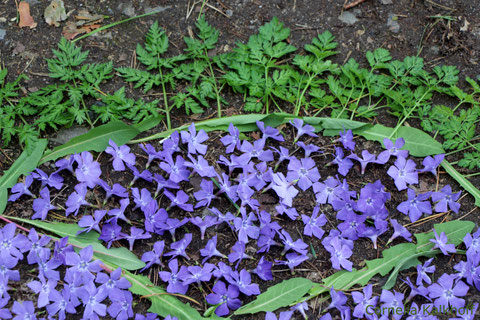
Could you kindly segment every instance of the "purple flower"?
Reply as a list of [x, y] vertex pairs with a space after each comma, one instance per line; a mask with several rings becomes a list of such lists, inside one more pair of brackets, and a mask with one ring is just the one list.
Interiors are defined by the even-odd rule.
[[443, 154], [439, 154], [434, 156], [434, 159], [430, 156], [425, 157], [422, 164], [425, 167], [417, 171], [419, 172], [430, 172], [436, 176], [437, 172], [437, 168], [441, 163], [444, 159], [445, 155]]
[[454, 253], [456, 252], [455, 245], [453, 244], [447, 244], [448, 240], [447, 236], [446, 236], [445, 232], [441, 232], [440, 237], [437, 233], [435, 229], [434, 232], [435, 239], [430, 239], [430, 243], [431, 242], [435, 244], [432, 250], [437, 248], [441, 250], [444, 255], [448, 255], [449, 251], [450, 253]]
[[211, 178], [216, 176], [217, 174], [213, 166], [210, 166], [208, 162], [203, 156], [199, 155], [198, 156], [196, 161], [195, 158], [189, 154], [188, 156], [190, 160], [190, 162], [185, 162], [185, 166], [187, 167], [191, 167], [193, 170], [192, 174], [194, 172], [198, 173], [201, 177], [207, 177]]
[[124, 162], [134, 167], [136, 156], [132, 153], [130, 153], [130, 148], [125, 145], [118, 147], [114, 141], [110, 139], [109, 144], [110, 146], [106, 148], [105, 152], [113, 156], [113, 167], [115, 171], [124, 171], [125, 167]]
[[153, 249], [154, 250], [143, 253], [141, 260], [146, 263], [145, 267], [144, 267], [139, 271], [141, 272], [146, 269], [150, 268], [152, 265], [157, 264], [163, 267], [164, 266], [161, 260], [165, 246], [165, 244], [163, 240], [162, 241], [158, 241], [154, 243]]
[[[350, 247], [342, 243], [338, 237], [334, 237], [330, 242], [330, 246], [326, 246], [325, 248], [331, 255], [332, 267], [338, 270], [342, 268], [349, 271], [352, 271], [352, 262], [347, 259], [352, 255], [352, 251]], [[327, 239], [325, 237], [324, 241]]]
[[389, 139], [385, 138], [383, 141], [386, 150], [382, 152], [378, 155], [378, 159], [380, 163], [387, 163], [391, 156], [393, 156], [407, 158], [410, 151], [406, 150], [399, 150], [404, 146], [405, 142], [404, 138], [400, 138], [396, 139], [395, 144]]
[[255, 295], [260, 295], [260, 290], [258, 284], [251, 283], [251, 276], [249, 272], [244, 269], [242, 269], [239, 273], [235, 271], [226, 276], [227, 281], [231, 284], [236, 285], [239, 291], [248, 296]]
[[239, 295], [239, 291], [237, 287], [229, 284], [228, 289], [223, 281], [217, 281], [212, 289], [213, 293], [210, 293], [206, 298], [207, 302], [212, 305], [219, 305], [215, 310], [215, 314], [221, 317], [229, 314], [230, 310], [234, 310], [238, 309], [241, 305], [241, 301], [237, 298]]
[[302, 314], [302, 315], [304, 319], [308, 319], [308, 316], [307, 316], [305, 311], [308, 310], [308, 305], [306, 301], [298, 303], [297, 304], [291, 307], [291, 311], [297, 311]]
[[281, 203], [279, 205], [275, 207], [277, 213], [281, 215], [286, 214], [291, 220], [295, 221], [299, 215], [296, 209], [292, 207], [293, 208], [290, 208]]
[[50, 303], [49, 295], [54, 291], [57, 284], [57, 280], [51, 279], [46, 280], [44, 276], [40, 273], [39, 278], [40, 281], [35, 280], [28, 283], [27, 286], [38, 295], [38, 300], [37, 305], [39, 309], [45, 306]]
[[149, 232], [145, 232], [143, 229], [132, 226], [130, 235], [126, 235], [125, 238], [129, 243], [129, 250], [132, 251], [133, 251], [133, 247], [134, 243], [135, 240], [146, 239], [152, 238]]
[[362, 158], [361, 158], [357, 155], [352, 153], [352, 154], [347, 157], [347, 158], [355, 160], [360, 162], [361, 166], [361, 174], [363, 175], [365, 171], [366, 167], [369, 163], [378, 163], [374, 154], [370, 154], [367, 150], [363, 150], [362, 153]]
[[140, 173], [138, 169], [136, 167], [129, 164], [127, 164], [128, 167], [132, 172], [134, 176], [134, 177], [132, 180], [129, 184], [129, 186], [132, 186], [139, 178], [144, 180], [148, 182], [152, 182], [153, 178], [153, 177], [152, 173], [148, 170], [144, 170]]
[[353, 140], [353, 135], [352, 130], [345, 131], [345, 127], [343, 130], [343, 133], [341, 130], [339, 133], [340, 136], [339, 141], [342, 142], [344, 148], [353, 151], [355, 150], [355, 143]]
[[286, 253], [287, 251], [291, 249], [302, 255], [306, 255], [308, 246], [305, 242], [302, 241], [302, 239], [298, 239], [294, 241], [293, 240], [290, 235], [286, 230], [282, 230], [279, 234], [280, 237], [284, 245], [284, 248], [282, 252], [282, 255]]
[[62, 188], [63, 184], [63, 178], [55, 172], [50, 175], [50, 176], [40, 169], [39, 170], [38, 168], [34, 170], [37, 172], [32, 172], [31, 174], [34, 179], [42, 181], [41, 182], [41, 188], [42, 188], [46, 185], [47, 185], [56, 189], [59, 190]]
[[171, 260], [172, 259], [178, 256], [182, 256], [186, 258], [188, 260], [190, 259], [186, 253], [186, 249], [192, 240], [192, 234], [190, 233], [186, 233], [188, 234], [185, 234], [184, 238], [178, 241], [171, 244], [170, 246], [172, 250], [164, 255], [165, 256], [172, 256]]
[[313, 190], [316, 196], [316, 202], [319, 204], [331, 203], [336, 200], [340, 200], [341, 193], [344, 191], [341, 189], [340, 182], [335, 177], [330, 177], [323, 182], [316, 182], [313, 186]]
[[228, 153], [232, 153], [235, 149], [235, 148], [239, 150], [241, 145], [241, 143], [239, 135], [240, 133], [238, 129], [231, 123], [230, 122], [229, 129], [229, 135], [224, 136], [220, 139], [224, 146], [227, 146], [226, 151]]
[[219, 222], [218, 221], [217, 217], [209, 215], [206, 215], [203, 219], [200, 217], [195, 217], [190, 219], [190, 222], [195, 225], [200, 229], [201, 235], [201, 240], [205, 239], [204, 238], [205, 233], [206, 229], [217, 224]]
[[187, 267], [183, 266], [179, 269], [178, 267], [178, 263], [177, 259], [172, 259], [168, 265], [171, 272], [165, 271], [159, 271], [159, 275], [163, 282], [168, 282], [167, 292], [171, 293], [175, 293], [184, 294], [188, 291], [188, 285], [183, 284], [182, 279], [188, 275]]
[[247, 217], [246, 210], [243, 208], [240, 210], [242, 217], [235, 217], [234, 222], [235, 229], [238, 233], [238, 240], [248, 244], [248, 238], [258, 239], [260, 230], [260, 228], [252, 224], [258, 219], [255, 216], [251, 211]]
[[66, 265], [72, 266], [69, 269], [81, 276], [84, 284], [88, 283], [90, 281], [94, 280], [94, 276], [91, 272], [97, 272], [101, 270], [100, 264], [101, 264], [100, 260], [91, 261], [93, 256], [93, 247], [90, 245], [80, 250], [78, 254], [74, 252], [68, 252], [66, 255]]
[[66, 158], [61, 159], [56, 162], [55, 161], [55, 165], [58, 169], [56, 171], [57, 173], [63, 171], [63, 170], [67, 170], [71, 172], [72, 173], [74, 172], [73, 167], [75, 160], [72, 154], [71, 156], [67, 156], [69, 157], [65, 159]]
[[287, 206], [291, 207], [292, 205], [293, 198], [298, 194], [298, 190], [289, 183], [283, 174], [283, 173], [279, 172], [274, 174], [273, 177], [272, 187], [280, 198], [282, 203]]
[[224, 258], [228, 257], [221, 253], [216, 249], [217, 243], [217, 235], [215, 235], [208, 241], [205, 247], [206, 248], [200, 249], [200, 254], [204, 257], [205, 257], [202, 262], [203, 265], [210, 257], [215, 256]]
[[44, 221], [48, 213], [48, 211], [57, 209], [57, 207], [53, 206], [51, 203], [50, 197], [50, 193], [48, 187], [44, 187], [40, 192], [40, 194], [41, 198], [38, 198], [34, 200], [33, 205], [33, 209], [35, 213], [31, 218], [32, 219], [37, 219], [39, 218]]
[[50, 317], [54, 317], [58, 312], [58, 320], [64, 320], [66, 317], [65, 313], [76, 314], [75, 304], [71, 301], [69, 292], [67, 289], [63, 289], [61, 293], [57, 291], [52, 291], [49, 298], [53, 302], [46, 306], [47, 311]]
[[259, 261], [256, 268], [252, 271], [255, 273], [264, 281], [268, 281], [273, 279], [273, 276], [271, 270], [273, 264], [270, 262], [264, 259], [263, 255]]
[[415, 163], [411, 160], [407, 160], [402, 157], [398, 157], [394, 164], [394, 166], [390, 166], [387, 172], [388, 175], [393, 178], [396, 186], [398, 190], [403, 190], [407, 188], [407, 184], [418, 184], [418, 174], [416, 171], [416, 167]]
[[121, 292], [126, 290], [131, 287], [131, 283], [127, 279], [122, 277], [122, 268], [117, 268], [108, 275], [103, 272], [98, 272], [95, 282], [99, 283], [101, 284], [100, 288], [107, 290], [109, 296], [112, 301], [114, 300], [113, 293], [116, 292]]
[[48, 256], [50, 253], [50, 249], [44, 247], [47, 246], [51, 239], [50, 237], [43, 235], [39, 238], [38, 234], [34, 228], [31, 228], [28, 236], [29, 242], [24, 249], [28, 248], [29, 252], [28, 257], [27, 255], [27, 260], [29, 264], [38, 263], [40, 254], [43, 250]]
[[313, 235], [319, 239], [323, 237], [324, 233], [323, 229], [321, 227], [325, 225], [327, 221], [326, 217], [323, 213], [319, 215], [320, 210], [319, 206], [315, 206], [315, 207], [311, 216], [312, 217], [308, 217], [307, 215], [302, 214], [302, 220], [304, 224], [304, 235], [310, 236], [314, 236]]
[[179, 142], [180, 144], [180, 134], [176, 131], [174, 131], [163, 143], [164, 156], [166, 154], [170, 154], [170, 155], [176, 152], [180, 151]]
[[415, 222], [424, 214], [431, 214], [432, 212], [431, 204], [429, 201], [425, 201], [431, 196], [431, 192], [424, 193], [417, 196], [416, 195], [414, 190], [409, 187], [407, 191], [408, 195], [408, 199], [397, 206], [397, 210], [405, 214], [408, 214], [411, 222]]
[[294, 142], [298, 141], [298, 140], [301, 136], [305, 134], [310, 136], [313, 137], [318, 137], [316, 136], [318, 135], [314, 134], [315, 128], [307, 123], [304, 127], [304, 121], [301, 119], [295, 118], [292, 123], [290, 120], [290, 124], [297, 129], [297, 133], [295, 137]]
[[263, 139], [265, 140], [269, 138], [271, 138], [278, 141], [283, 142], [284, 140], [283, 136], [280, 133], [278, 129], [268, 126], [265, 128], [264, 122], [260, 121], [256, 121], [257, 126], [259, 129], [263, 134]]
[[189, 200], [189, 196], [182, 190], [179, 190], [175, 196], [170, 192], [167, 190], [165, 190], [164, 193], [172, 202], [170, 206], [170, 208], [177, 206], [186, 211], [191, 212], [193, 211], [193, 205], [186, 202], [190, 201]]
[[311, 187], [313, 183], [318, 181], [320, 179], [320, 175], [317, 168], [315, 162], [310, 158], [304, 158], [300, 159], [300, 161], [293, 157], [290, 160], [288, 167], [287, 180], [291, 182], [296, 181], [299, 187], [304, 191]]
[[372, 297], [372, 283], [363, 288], [363, 293], [355, 291], [352, 292], [352, 297], [356, 306], [353, 312], [353, 316], [360, 318], [364, 317], [368, 319], [373, 319], [373, 316], [369, 314], [371, 310], [368, 309], [373, 309], [377, 305], [378, 297], [376, 296]]
[[423, 297], [431, 301], [431, 300], [428, 296], [428, 289], [422, 285], [420, 285], [417, 287], [413, 284], [410, 278], [410, 277], [407, 276], [406, 280], [401, 279], [403, 280], [402, 281], [408, 285], [410, 289], [411, 290], [409, 295], [406, 300], [406, 302], [411, 301], [414, 297], [418, 295]]
[[[340, 223], [337, 227], [341, 233], [342, 237], [352, 240], [357, 240], [362, 233], [365, 227], [364, 223], [366, 219], [366, 215], [358, 215], [354, 213], [350, 213], [352, 214], [345, 216], [344, 222]], [[338, 216], [337, 214], [337, 219], [341, 219]]]
[[178, 189], [181, 187], [176, 183], [174, 182], [169, 179], [167, 180], [162, 176], [156, 173], [155, 172], [153, 180], [157, 183], [157, 187], [154, 196], [156, 198], [158, 194], [159, 194], [161, 190], [166, 188], [173, 189]]
[[78, 165], [78, 167], [75, 171], [76, 177], [79, 182], [85, 182], [89, 188], [94, 188], [98, 181], [101, 174], [100, 164], [96, 161], [94, 161], [91, 152], [85, 151], [80, 154], [75, 154], [74, 158]]
[[108, 211], [105, 210], [95, 210], [93, 216], [89, 215], [85, 215], [80, 219], [78, 223], [79, 227], [83, 228], [85, 228], [77, 232], [77, 234], [83, 233], [83, 232], [87, 233], [93, 230], [95, 230], [99, 233], [101, 233], [101, 230], [99, 224]]
[[130, 319], [133, 315], [132, 303], [133, 299], [132, 294], [128, 291], [114, 291], [110, 298], [112, 304], [108, 308], [108, 314], [118, 320], [123, 320]]
[[353, 162], [347, 157], [344, 158], [344, 153], [342, 149], [343, 148], [335, 147], [335, 157], [331, 164], [335, 164], [338, 165], [338, 171], [341, 175], [346, 176], [353, 165]]
[[[382, 310], [386, 310], [389, 314], [391, 310], [393, 314], [392, 317], [397, 320], [401, 319], [404, 312], [404, 306], [403, 302], [404, 296], [403, 294], [395, 291], [393, 293], [387, 290], [383, 289], [380, 297], [380, 301], [383, 302], [382, 307], [381, 305]], [[397, 312], [397, 310], [399, 310], [402, 312]]]
[[249, 160], [253, 158], [257, 158], [262, 161], [268, 162], [273, 161], [274, 157], [273, 156], [273, 152], [270, 150], [264, 150], [266, 140], [262, 139], [261, 139], [259, 140], [254, 141], [253, 145], [249, 142], [245, 140], [243, 142], [240, 149], [243, 153], [248, 154], [250, 158]]
[[288, 266], [292, 273], [294, 273], [294, 268], [299, 265], [303, 262], [309, 259], [307, 255], [299, 255], [296, 253], [292, 253], [285, 254], [285, 259], [286, 257], [287, 261], [280, 261], [276, 260], [276, 263], [279, 264]]
[[84, 305], [84, 309], [83, 318], [86, 319], [99, 320], [98, 316], [105, 316], [107, 309], [106, 305], [101, 303], [104, 301], [107, 296], [107, 291], [102, 288], [97, 289], [93, 283], [88, 283], [90, 284], [84, 286], [79, 290], [78, 295], [82, 300]]
[[175, 242], [175, 233], [176, 229], [186, 224], [189, 220], [188, 218], [185, 218], [180, 221], [180, 220], [173, 218], [168, 218], [162, 223], [161, 224], [161, 228], [164, 230], [169, 231], [172, 236], [172, 237]]
[[283, 311], [285, 312], [280, 312], [278, 319], [275, 314], [272, 312], [267, 312], [265, 316], [265, 320], [290, 320], [292, 316], [293, 312], [294, 311]]
[[186, 168], [186, 161], [178, 154], [175, 162], [170, 154], [164, 158], [166, 162], [160, 162], [160, 166], [169, 176], [169, 180], [175, 183], [178, 183], [182, 181], [188, 181], [190, 175], [190, 171]]
[[84, 183], [80, 183], [76, 185], [75, 186], [75, 191], [71, 193], [67, 200], [66, 204], [67, 208], [65, 212], [66, 217], [67, 216], [71, 213], [73, 213], [75, 217], [77, 215], [81, 205], [89, 205], [89, 204], [85, 199], [85, 197], [87, 193], [87, 185]]
[[104, 203], [105, 205], [112, 195], [114, 195], [121, 198], [125, 198], [128, 197], [128, 193], [126, 189], [122, 186], [117, 183], [115, 183], [111, 188], [108, 183], [101, 179], [99, 179], [98, 184], [99, 185], [103, 188], [106, 194], [103, 201], [103, 205]]
[[184, 278], [183, 282], [186, 286], [192, 283], [196, 283], [200, 285], [201, 280], [202, 281], [206, 282], [210, 281], [215, 265], [209, 263], [205, 263], [204, 267], [196, 266], [189, 266], [187, 267], [188, 275], [184, 276], [183, 278]]
[[21, 196], [25, 194], [30, 196], [31, 197], [36, 197], [30, 192], [29, 188], [31, 185], [33, 181], [33, 177], [32, 175], [28, 175], [23, 182], [18, 183], [13, 186], [11, 190], [11, 194], [8, 200], [13, 202], [20, 198]]
[[[313, 144], [308, 144], [307, 146], [304, 142], [300, 141], [295, 144], [300, 147], [304, 150], [306, 159], [308, 157], [313, 153], [319, 152], [320, 149], [321, 148]], [[280, 148], [282, 148], [281, 146]]]
[[146, 168], [148, 168], [152, 161], [153, 161], [156, 159], [163, 159], [163, 155], [155, 149], [152, 145], [147, 143], [148, 144], [141, 144], [139, 145], [142, 150], [148, 155], [148, 159], [146, 164]]
[[436, 268], [434, 265], [430, 265], [432, 262], [434, 258], [432, 258], [428, 260], [422, 265], [417, 265], [417, 274], [416, 285], [418, 286], [422, 285], [424, 280], [427, 284], [431, 284], [432, 282], [430, 278], [427, 274], [428, 273], [434, 273]]
[[35, 309], [34, 305], [32, 301], [28, 301], [20, 302], [14, 301], [13, 303], [12, 312], [17, 315], [14, 319], [15, 320], [20, 320], [25, 319], [32, 320], [36, 320]]
[[392, 225], [394, 229], [394, 232], [387, 242], [387, 245], [391, 242], [396, 238], [400, 236], [410, 242], [412, 241], [411, 237], [411, 233], [403, 226], [398, 223], [396, 219], [391, 219], [390, 222]]
[[200, 190], [194, 193], [194, 197], [199, 202], [195, 205], [195, 209], [200, 207], [205, 206], [209, 207], [211, 202], [215, 197], [214, 192], [213, 181], [209, 180], [202, 179], [201, 183], [200, 184]]
[[199, 153], [205, 155], [207, 150], [207, 146], [200, 143], [205, 141], [209, 138], [206, 132], [202, 129], [197, 133], [195, 128], [195, 124], [193, 122], [189, 127], [188, 131], [181, 131], [182, 143], [188, 143], [188, 153], [193, 154]]
[[461, 191], [457, 193], [452, 193], [451, 186], [447, 185], [442, 188], [440, 192], [432, 192], [432, 201], [437, 202], [435, 206], [435, 212], [447, 212], [449, 208], [457, 214], [460, 208], [460, 204], [456, 202], [459, 198], [461, 194]]
[[[108, 211], [108, 215], [112, 218], [107, 219], [107, 223], [114, 222], [112, 223], [117, 223], [119, 218], [120, 219], [128, 223], [130, 223], [130, 222], [124, 214], [126, 209], [130, 203], [130, 202], [129, 198], [124, 198], [119, 201], [120, 203], [120, 208], [115, 208]], [[132, 190], [134, 194], [134, 199], [137, 203], [137, 205], [143, 205], [146, 201], [142, 202], [136, 198], [135, 197], [135, 192], [136, 191]], [[150, 196], [150, 201], [152, 201], [151, 198]], [[142, 189], [142, 191], [144, 190], [146, 189]], [[147, 190], [148, 196], [149, 194]], [[135, 189], [137, 188], [132, 188]]]
[[467, 249], [467, 253], [466, 251], [467, 256], [472, 256], [480, 252], [480, 227], [473, 235], [469, 233], [467, 233], [463, 240]]
[[465, 304], [465, 300], [457, 297], [462, 297], [466, 295], [469, 289], [469, 288], [463, 281], [458, 281], [454, 283], [454, 278], [450, 275], [444, 274], [438, 279], [437, 283], [432, 284], [428, 287], [429, 293], [429, 298], [435, 299], [434, 304], [436, 308], [446, 308], [450, 306], [457, 309], [463, 307]]
[[350, 309], [349, 307], [345, 305], [347, 301], [347, 297], [346, 296], [343, 292], [339, 291], [335, 291], [333, 285], [330, 291], [330, 295], [332, 299], [331, 303], [330, 304], [327, 308], [327, 310], [333, 308], [335, 308], [340, 311], [341, 318], [344, 319], [350, 319]]

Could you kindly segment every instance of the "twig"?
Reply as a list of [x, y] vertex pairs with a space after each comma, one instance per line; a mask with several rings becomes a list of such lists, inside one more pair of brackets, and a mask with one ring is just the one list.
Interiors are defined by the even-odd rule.
[[215, 11], [219, 12], [219, 13], [228, 18], [229, 16], [221, 10], [211, 5], [208, 2], [204, 4]]
[[451, 11], [456, 11], [456, 9], [451, 8], [437, 3], [431, 0], [426, 0], [426, 1], [434, 6], [436, 6], [443, 9]]
[[354, 2], [347, 4], [345, 4], [343, 8], [346, 10], [356, 6], [366, 1], [367, 0], [355, 0]]

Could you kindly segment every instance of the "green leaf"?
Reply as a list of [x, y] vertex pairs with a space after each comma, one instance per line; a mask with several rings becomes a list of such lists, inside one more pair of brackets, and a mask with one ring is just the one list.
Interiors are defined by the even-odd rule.
[[144, 120], [139, 123], [133, 125], [139, 132], [143, 132], [151, 129], [159, 124], [164, 117], [165, 116], [159, 115], [157, 116], [153, 116], [148, 118]]
[[77, 235], [78, 231], [83, 230], [76, 224], [55, 222], [53, 223], [44, 221], [25, 219], [14, 217], [8, 217], [9, 219], [22, 222], [42, 229], [57, 235], [61, 238], [68, 237], [68, 243], [79, 249], [92, 245], [94, 252], [94, 258], [101, 260], [103, 262], [109, 263], [127, 270], [136, 270], [144, 267], [145, 263], [139, 259], [136, 255], [124, 247], [107, 249], [101, 243], [98, 239], [99, 235], [97, 232], [92, 231], [86, 234], [84, 233]]
[[303, 296], [309, 291], [313, 284], [310, 280], [303, 278], [292, 278], [284, 281], [267, 289], [267, 291], [261, 294], [253, 301], [234, 312], [235, 315], [248, 314], [252, 314], [260, 312], [264, 312], [277, 310], [279, 308], [288, 306]]
[[196, 310], [189, 305], [183, 303], [173, 296], [167, 293], [166, 291], [159, 287], [154, 285], [147, 277], [140, 275], [136, 275], [126, 271], [122, 274], [132, 285], [129, 289], [132, 293], [146, 297], [150, 300], [152, 304], [148, 311], [155, 313], [163, 317], [170, 315], [176, 317], [180, 320], [199, 320], [203, 319], [197, 310]]
[[[397, 131], [394, 138], [399, 138], [401, 137], [405, 139], [405, 144], [403, 148], [409, 150], [411, 156], [422, 157], [443, 153], [444, 151], [441, 144], [426, 133], [416, 128], [402, 126]], [[383, 146], [383, 141], [385, 138], [389, 138], [394, 129], [380, 125], [374, 125], [372, 126], [366, 126], [354, 131], [354, 133], [362, 136], [369, 140], [380, 141]]]
[[22, 175], [25, 175], [32, 171], [36, 168], [41, 157], [46, 147], [47, 143], [47, 139], [42, 139], [36, 141], [32, 148], [33, 152], [24, 151], [19, 157], [5, 173], [0, 178], [0, 214], [2, 214], [6, 206], [7, 200], [7, 189], [10, 188], [17, 183], [18, 178]]
[[99, 152], [104, 151], [108, 145], [111, 138], [117, 145], [123, 145], [135, 137], [140, 132], [137, 128], [128, 125], [120, 121], [113, 121], [109, 123], [95, 128], [84, 134], [74, 138], [65, 144], [57, 147], [50, 151], [46, 152], [44, 156], [40, 159], [40, 164], [48, 161], [52, 161], [69, 154], [79, 153], [83, 151], [88, 151], [93, 150]]
[[450, 176], [456, 180], [462, 187], [474, 197], [475, 201], [475, 205], [480, 208], [480, 190], [478, 189], [452, 166], [448, 161], [444, 160], [441, 164], [442, 166]]

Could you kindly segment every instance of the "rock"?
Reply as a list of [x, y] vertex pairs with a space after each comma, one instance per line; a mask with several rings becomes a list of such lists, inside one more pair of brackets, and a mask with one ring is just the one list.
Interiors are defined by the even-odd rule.
[[437, 55], [439, 54], [440, 50], [441, 49], [437, 46], [434, 45], [430, 47], [430, 50], [432, 54]]
[[398, 18], [395, 14], [391, 14], [391, 12], [388, 17], [387, 24], [388, 29], [394, 33], [399, 33], [400, 31], [400, 26], [397, 20]]
[[6, 30], [2, 29], [0, 29], [0, 42], [2, 39], [3, 41], [6, 35]]
[[393, 3], [392, 0], [381, 0], [381, 3], [384, 5], [388, 5]]
[[158, 7], [152, 7], [154, 8], [148, 7], [146, 7], [144, 11], [145, 11], [145, 13], [157, 12], [161, 12], [166, 10], [170, 8], [171, 7], [156, 6]]
[[351, 12], [347, 11], [345, 11], [337, 18], [344, 23], [349, 25], [353, 25], [354, 23], [358, 21], [358, 20], [355, 15]]
[[88, 128], [80, 126], [73, 126], [69, 128], [60, 129], [57, 134], [56, 137], [49, 139], [52, 141], [60, 144], [64, 144], [68, 142], [71, 139], [75, 137], [79, 136], [88, 132]]
[[233, 11], [229, 9], [228, 8], [225, 12], [225, 14], [229, 17], [231, 17], [233, 15]]
[[128, 16], [131, 17], [135, 16], [135, 10], [132, 4], [130, 3], [122, 3], [118, 5], [117, 9], [123, 13], [123, 14]]

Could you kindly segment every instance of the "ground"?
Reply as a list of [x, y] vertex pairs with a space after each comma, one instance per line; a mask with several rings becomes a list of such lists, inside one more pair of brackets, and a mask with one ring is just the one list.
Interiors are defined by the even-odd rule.
[[[340, 44], [338, 48], [340, 52], [334, 59], [338, 64], [354, 57], [360, 64], [366, 64], [365, 51], [382, 47], [389, 49], [394, 60], [416, 55], [423, 58], [428, 68], [439, 64], [454, 65], [461, 71], [461, 78], [478, 76], [480, 51], [480, 1], [431, 0], [415, 1], [367, 0], [347, 10], [342, 8], [350, 2], [322, 0], [269, 0], [263, 1], [235, 0], [207, 1], [204, 10], [208, 21], [220, 30], [219, 52], [228, 52], [238, 41], [244, 42], [265, 23], [276, 17], [292, 30], [289, 42], [300, 48], [319, 33], [329, 30]], [[86, 8], [92, 13], [108, 15], [106, 22], [116, 21], [154, 9], [164, 9], [161, 13], [119, 25], [96, 36], [89, 37], [76, 43], [91, 51], [88, 59], [92, 62], [113, 61], [115, 67], [136, 65], [134, 49], [137, 43], [142, 42], [146, 31], [155, 20], [168, 31], [171, 53], [176, 55], [184, 46], [183, 39], [192, 27], [202, 5], [202, 1], [135, 1], [129, 2], [106, 0], [102, 1], [78, 1], [66, 3], [67, 12]], [[10, 81], [23, 72], [31, 78], [24, 83], [26, 92], [35, 90], [54, 81], [47, 76], [48, 71], [45, 59], [52, 57], [52, 51], [61, 37], [62, 27], [56, 28], [45, 23], [42, 14], [49, 1], [29, 0], [32, 16], [38, 24], [34, 29], [20, 28], [15, 24], [16, 11], [14, 1], [4, 1], [0, 6], [0, 53], [2, 65], [8, 68]], [[318, 281], [331, 273], [327, 252], [317, 252], [318, 257], [310, 261], [304, 271], [295, 274]], [[379, 254], [366, 241], [356, 249], [352, 260], [357, 266], [362, 260], [376, 258]], [[459, 188], [444, 172], [437, 181], [432, 175], [424, 178], [419, 188], [431, 189], [451, 182], [455, 191]], [[375, 181], [382, 168], [375, 167], [362, 177], [356, 167], [350, 181], [358, 185]], [[18, 153], [18, 148], [11, 146], [0, 155], [0, 172], [6, 170]], [[447, 215], [434, 221], [422, 224], [414, 228], [411, 233], [431, 230], [433, 224], [453, 218]], [[456, 259], [440, 258], [440, 265], [444, 264], [444, 269], [437, 269], [436, 276], [451, 271]], [[474, 210], [473, 197], [466, 195], [462, 199], [462, 213], [466, 214]], [[299, 212], [307, 212], [315, 199], [303, 198], [297, 200]], [[190, 122], [191, 118], [178, 112], [173, 115], [173, 127]], [[225, 114], [239, 114], [243, 108], [233, 99]], [[379, 150], [379, 145], [359, 139], [359, 145], [372, 151]], [[393, 119], [387, 114], [382, 114], [376, 121], [383, 124], [394, 125]], [[127, 85], [127, 94], [132, 97], [144, 96], [142, 92]], [[123, 84], [118, 77], [107, 89], [112, 92]], [[320, 174], [324, 177], [335, 174], [333, 169], [323, 167]], [[278, 272], [277, 282], [292, 275], [287, 272]], [[382, 181], [391, 191], [394, 187], [390, 179], [383, 177]], [[227, 238], [223, 245], [229, 249], [235, 240]], [[405, 199], [399, 197], [390, 203], [392, 208]], [[327, 304], [309, 311], [311, 315], [316, 314]], [[478, 218], [472, 214], [466, 218], [478, 224]], [[291, 224], [288, 229], [293, 232], [302, 226]], [[408, 222], [406, 217], [398, 216], [399, 222], [403, 224]], [[200, 120], [213, 115], [209, 113], [194, 118]], [[469, 296], [470, 301], [479, 301], [477, 294]], [[317, 143], [330, 144], [331, 140], [324, 138]], [[264, 201], [267, 207], [271, 201], [266, 194]], [[374, 281], [380, 286], [385, 279], [379, 278]], [[195, 248], [202, 248], [205, 243], [197, 242]], [[7, 213], [19, 209], [9, 206]], [[247, 261], [244, 268], [254, 267]], [[200, 293], [193, 298], [202, 301]], [[212, 161], [219, 154], [210, 154]], [[52, 132], [47, 137], [53, 137], [57, 134]], [[383, 236], [380, 243], [389, 239]], [[250, 316], [242, 319], [255, 319]], [[291, 131], [285, 134], [291, 137]], [[2, 40], [2, 29], [5, 33]]]

